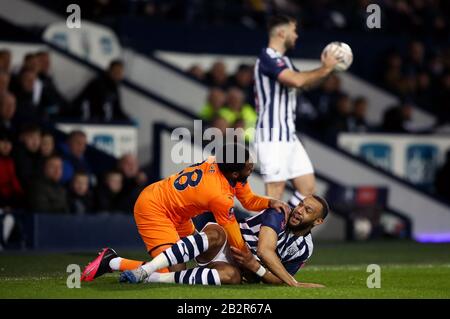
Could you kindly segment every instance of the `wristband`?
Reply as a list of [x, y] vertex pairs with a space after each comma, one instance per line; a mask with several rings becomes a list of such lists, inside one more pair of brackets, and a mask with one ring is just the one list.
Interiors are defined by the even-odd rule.
[[267, 271], [261, 264], [259, 268], [256, 272], [256, 273], [259, 277], [263, 277], [266, 273]]

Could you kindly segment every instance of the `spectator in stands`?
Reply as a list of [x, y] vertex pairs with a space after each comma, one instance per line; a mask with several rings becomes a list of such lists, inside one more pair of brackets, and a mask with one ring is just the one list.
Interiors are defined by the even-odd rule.
[[418, 105], [424, 107], [428, 109], [432, 109], [431, 105], [432, 101], [433, 95], [431, 84], [431, 79], [429, 75], [426, 71], [421, 71], [417, 74], [416, 79], [416, 90], [414, 99]]
[[408, 56], [405, 62], [405, 73], [415, 75], [425, 68], [425, 48], [422, 42], [416, 40], [409, 43], [409, 49]]
[[42, 93], [44, 101], [43, 105], [43, 109], [41, 111], [41, 115], [46, 119], [54, 119], [63, 114], [67, 106], [67, 102], [55, 86], [53, 78], [50, 73], [51, 61], [49, 52], [45, 51], [41, 51], [36, 54], [36, 56], [39, 61], [40, 69], [39, 67], [38, 77], [42, 83]]
[[331, 115], [329, 119], [328, 125], [327, 136], [328, 142], [335, 144], [336, 143], [337, 135], [342, 132], [349, 132], [350, 128], [351, 104], [350, 98], [347, 94], [341, 93], [341, 95], [337, 98], [335, 108]]
[[89, 173], [92, 171], [89, 163], [86, 158], [85, 154], [87, 149], [87, 138], [86, 134], [82, 131], [78, 130], [74, 130], [68, 135], [66, 145], [62, 145], [63, 163], [63, 172], [62, 181], [64, 184], [69, 182], [73, 177], [73, 176], [76, 171], [83, 170]]
[[218, 113], [221, 108], [225, 106], [226, 96], [225, 92], [220, 88], [216, 87], [210, 90], [209, 93], [207, 102], [203, 107], [200, 113], [200, 118], [205, 121], [210, 122]]
[[10, 50], [6, 49], [2, 49], [1, 51], [0, 49], [0, 71], [2, 71], [8, 73], [10, 72], [11, 66], [11, 54]]
[[228, 85], [228, 78], [225, 64], [221, 61], [216, 61], [212, 66], [210, 70], [206, 75], [206, 82], [208, 86], [213, 87], [219, 87], [223, 89], [225, 89]]
[[17, 130], [17, 126], [14, 120], [16, 109], [16, 101], [15, 97], [11, 94], [7, 92], [7, 93], [0, 95], [0, 131], [6, 131], [10, 133], [14, 139]]
[[14, 150], [14, 158], [18, 177], [21, 184], [26, 191], [30, 182], [42, 176], [42, 165], [43, 160], [40, 153], [41, 137], [41, 131], [39, 127], [34, 125], [26, 125], [21, 131], [19, 135], [19, 143]]
[[353, 108], [352, 113], [349, 120], [349, 132], [367, 132], [370, 130], [368, 124], [366, 120], [367, 107], [368, 103], [367, 99], [361, 96], [354, 99], [353, 104]]
[[148, 183], [148, 176], [144, 171], [140, 169], [137, 157], [131, 154], [124, 154], [120, 159], [118, 163], [118, 170], [122, 173], [123, 179], [123, 187], [122, 191], [123, 195], [128, 207], [127, 211], [133, 211], [134, 204], [137, 198], [142, 190]]
[[205, 73], [201, 66], [197, 64], [193, 64], [187, 71], [187, 75], [188, 74], [196, 79], [200, 81], [204, 81], [205, 79]]
[[104, 212], [123, 212], [132, 213], [129, 209], [128, 204], [122, 192], [123, 188], [123, 177], [119, 170], [111, 170], [106, 173], [103, 182], [97, 187], [96, 198], [96, 210]]
[[53, 155], [56, 155], [55, 145], [55, 141], [53, 135], [49, 132], [43, 132], [41, 138], [41, 144], [40, 148], [41, 156], [45, 159]]
[[437, 91], [432, 100], [435, 114], [438, 116], [438, 121], [437, 125], [442, 125], [450, 123], [450, 112], [449, 108], [450, 98], [450, 68], [440, 79], [437, 85]]
[[306, 92], [306, 96], [311, 103], [315, 106], [317, 111], [317, 115], [319, 119], [327, 119], [331, 112], [341, 91], [341, 82], [339, 76], [332, 74], [327, 77], [320, 87]]
[[412, 113], [413, 109], [412, 104], [405, 102], [400, 105], [392, 107], [385, 111], [383, 118], [382, 131], [389, 133], [406, 133], [410, 132], [408, 125], [412, 117]]
[[10, 74], [7, 72], [0, 69], [0, 95], [6, 94], [8, 91], [10, 83]]
[[15, 119], [18, 123], [37, 123], [39, 119], [39, 110], [38, 101], [34, 92], [35, 88], [35, 83], [37, 79], [37, 73], [33, 69], [29, 68], [25, 68], [20, 71], [18, 77], [18, 81], [17, 85], [13, 86], [12, 90], [17, 100], [17, 108], [16, 112]]
[[20, 206], [22, 195], [23, 197], [23, 191], [20, 183], [17, 177], [15, 165], [12, 157], [11, 156], [12, 144], [12, 140], [10, 136], [5, 132], [0, 132], [0, 208], [4, 209], [5, 207], [16, 208]]
[[27, 193], [29, 208], [32, 212], [49, 213], [68, 213], [69, 209], [66, 190], [61, 184], [63, 165], [62, 159], [58, 156], [52, 156], [45, 160], [44, 169], [44, 176], [37, 180], [33, 180], [30, 186], [29, 192]]
[[218, 115], [217, 114], [210, 122], [210, 126], [216, 128], [220, 130], [222, 134], [222, 136], [226, 136], [226, 129], [229, 127], [228, 124], [227, 120], [226, 120], [222, 117]]
[[446, 159], [443, 165], [440, 169], [437, 170], [435, 177], [435, 189], [436, 193], [444, 198], [449, 201], [450, 201], [450, 149], [446, 154]]
[[402, 71], [403, 61], [401, 55], [397, 52], [391, 52], [387, 57], [382, 78], [383, 86], [387, 89], [394, 93], [398, 94], [400, 91], [400, 86], [399, 86], [402, 81], [403, 77]]
[[92, 194], [90, 190], [89, 181], [89, 174], [84, 171], [76, 171], [70, 183], [69, 188], [68, 196], [70, 213], [80, 215], [94, 212], [94, 199]]
[[238, 119], [242, 119], [244, 121], [244, 125], [245, 129], [250, 128], [254, 128], [256, 124], [257, 119], [257, 115], [253, 107], [247, 103], [245, 103], [245, 96], [243, 92], [239, 88], [235, 87], [231, 87], [227, 92], [226, 106], [220, 109], [218, 114], [228, 122], [228, 127], [234, 127], [235, 123]]
[[245, 95], [245, 99], [246, 103], [253, 104], [254, 100], [253, 85], [253, 67], [245, 64], [241, 64], [235, 74], [230, 77], [228, 81], [230, 86], [234, 86], [239, 88], [243, 91]]
[[75, 100], [72, 112], [73, 116], [83, 121], [100, 122], [104, 123], [105, 122], [123, 121], [130, 122], [129, 117], [124, 113], [121, 102], [121, 98], [119, 88], [120, 83], [123, 79], [124, 75], [124, 63], [118, 59], [111, 62], [106, 73], [92, 80]]

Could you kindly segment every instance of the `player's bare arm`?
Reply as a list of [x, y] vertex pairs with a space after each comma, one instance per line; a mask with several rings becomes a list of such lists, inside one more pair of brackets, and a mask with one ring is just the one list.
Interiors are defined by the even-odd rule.
[[[255, 274], [257, 273], [261, 266], [261, 265], [256, 259], [252, 253], [248, 250], [239, 250], [233, 247], [231, 247], [232, 254], [233, 258], [238, 265], [242, 268], [248, 269], [250, 271]], [[264, 283], [271, 284], [283, 284], [282, 280], [267, 270], [261, 278]]]
[[333, 70], [338, 61], [336, 57], [332, 52], [324, 51], [321, 57], [322, 65], [321, 67], [311, 71], [298, 72], [288, 68], [279, 73], [278, 79], [281, 83], [287, 86], [297, 88], [302, 88], [314, 85], [315, 84], [323, 79], [330, 74]]
[[257, 253], [258, 256], [271, 272], [279, 278], [285, 283], [290, 286], [296, 286], [297, 282], [286, 270], [282, 264], [276, 253], [278, 236], [275, 231], [271, 228], [266, 226], [262, 226], [260, 230], [259, 240], [258, 244]]
[[[271, 227], [262, 226], [260, 233], [260, 243], [261, 241], [261, 236], [266, 238], [262, 247], [264, 249], [268, 252], [272, 251], [274, 254], [265, 254], [266, 258], [272, 261], [275, 266], [275, 268], [284, 280], [270, 271], [270, 267], [266, 264], [269, 268], [261, 278], [264, 283], [269, 284], [280, 284], [287, 283], [289, 286], [305, 288], [320, 288], [325, 287], [324, 285], [312, 283], [302, 283], [298, 282], [288, 273], [275, 252], [277, 239], [278, 237]], [[245, 268], [256, 274], [261, 265], [249, 250], [239, 250], [231, 247], [233, 258], [241, 268]], [[268, 231], [263, 231], [263, 228], [270, 230]], [[273, 243], [274, 237], [275, 235], [275, 243]]]
[[284, 213], [287, 220], [290, 210], [290, 208], [288, 204], [280, 200], [263, 196], [259, 196], [252, 191], [250, 186], [247, 182], [244, 186], [236, 188], [236, 196], [243, 206], [246, 209], [250, 211], [260, 211], [266, 208], [272, 208], [276, 210], [281, 213]]

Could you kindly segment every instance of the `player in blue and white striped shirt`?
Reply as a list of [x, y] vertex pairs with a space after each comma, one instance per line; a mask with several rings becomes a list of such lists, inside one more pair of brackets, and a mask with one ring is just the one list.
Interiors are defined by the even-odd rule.
[[[316, 226], [322, 224], [328, 213], [328, 205], [324, 199], [315, 195], [307, 197], [296, 206], [291, 212], [286, 222], [284, 215], [271, 209], [267, 209], [255, 216], [250, 217], [240, 224], [241, 232], [247, 245], [252, 253], [276, 278], [262, 278], [264, 282], [273, 283], [285, 283], [291, 286], [299, 286], [293, 277], [305, 262], [311, 257], [313, 250], [313, 244], [312, 240], [311, 229]], [[234, 258], [240, 267], [245, 267], [250, 270], [254, 270], [256, 266], [250, 257], [237, 250], [232, 248]]]
[[322, 64], [320, 68], [310, 71], [300, 72], [293, 64], [290, 58], [285, 55], [286, 51], [294, 48], [298, 36], [297, 31], [297, 23], [295, 19], [285, 16], [275, 16], [270, 20], [268, 28], [269, 34], [269, 42], [268, 47], [264, 48], [256, 61], [254, 74], [255, 78], [255, 92], [256, 98], [255, 103], [258, 113], [254, 143], [261, 172], [266, 185], [266, 195], [274, 198], [281, 199], [287, 179], [292, 181], [297, 191], [297, 196], [301, 198], [314, 193], [315, 189], [314, 171], [309, 157], [295, 134], [295, 113], [297, 105], [297, 90], [313, 85], [326, 77], [338, 62], [333, 54], [323, 54], [321, 58]]

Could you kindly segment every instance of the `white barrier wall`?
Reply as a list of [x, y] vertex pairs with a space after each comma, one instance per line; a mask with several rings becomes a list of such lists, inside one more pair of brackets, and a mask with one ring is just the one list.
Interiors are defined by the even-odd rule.
[[81, 28], [75, 28], [71, 29], [67, 27], [66, 22], [53, 23], [47, 27], [43, 35], [44, 40], [72, 53], [77, 56], [104, 69], [107, 68], [112, 60], [121, 58], [122, 54], [122, 50], [118, 39], [114, 32], [109, 28], [101, 25], [83, 20]]
[[124, 49], [124, 58], [126, 62], [126, 77], [143, 88], [153, 92], [157, 92], [159, 96], [183, 106], [197, 114], [205, 103], [207, 92], [203, 85], [180, 77], [178, 73], [160, 64], [149, 59], [144, 56], [129, 49]]
[[23, 0], [0, 0], [0, 17], [15, 24], [28, 26], [32, 25], [37, 26], [45, 26], [49, 24], [62, 21], [64, 18], [44, 8], [31, 2]]
[[433, 182], [436, 171], [445, 161], [446, 152], [450, 149], [450, 138], [445, 135], [434, 135], [430, 136], [424, 135], [371, 134], [357, 134], [341, 133], [338, 138], [338, 143], [341, 148], [345, 149], [351, 153], [366, 159], [373, 164], [393, 173], [400, 177], [405, 178], [415, 184], [421, 185], [422, 184], [427, 185]]

